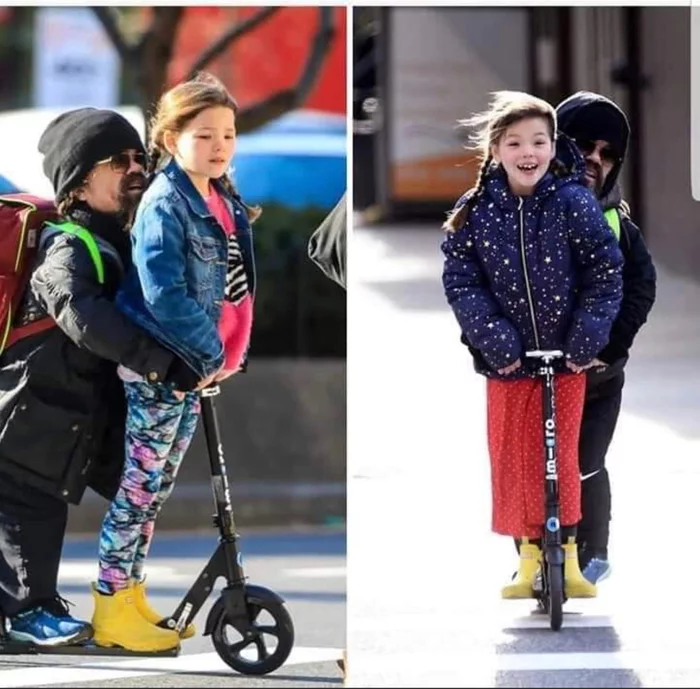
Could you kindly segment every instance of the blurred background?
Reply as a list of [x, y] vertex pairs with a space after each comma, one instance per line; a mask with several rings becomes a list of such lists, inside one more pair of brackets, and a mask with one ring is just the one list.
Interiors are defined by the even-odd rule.
[[[345, 391], [346, 315], [345, 294], [307, 259], [307, 240], [346, 190], [346, 10], [340, 7], [95, 7], [2, 7], [0, 19], [0, 194], [18, 190], [49, 197], [53, 194], [42, 170], [36, 143], [47, 123], [63, 110], [89, 105], [119, 110], [147, 137], [147, 123], [159, 96], [171, 86], [204, 68], [222, 79], [239, 103], [238, 144], [230, 173], [247, 203], [263, 205], [263, 215], [254, 227], [258, 285], [250, 370], [225, 386], [218, 403], [236, 513], [242, 524], [277, 525], [312, 524], [345, 525]], [[162, 526], [209, 526], [212, 504], [204, 442], [200, 431], [179, 476], [178, 495], [163, 511]], [[71, 529], [94, 531], [105, 507], [99, 498], [92, 495], [71, 514]]]
[[[691, 7], [578, 7], [563, 7], [354, 7], [353, 12], [353, 265], [351, 354], [353, 395], [363, 403], [351, 409], [351, 423], [363, 433], [351, 433], [348, 528], [352, 557], [373, 567], [354, 569], [349, 581], [352, 606], [348, 635], [351, 686], [478, 686], [505, 687], [601, 686], [631, 687], [699, 684], [700, 666], [687, 640], [696, 636], [684, 621], [697, 604], [688, 600], [683, 574], [667, 573], [664, 605], [648, 604], [649, 578], [639, 573], [642, 556], [655, 541], [687, 553], [681, 535], [668, 528], [670, 514], [676, 523], [695, 522], [700, 450], [700, 205], [691, 194], [691, 130], [700, 136], [700, 89], [691, 84], [691, 67], [700, 81], [700, 18], [691, 42]], [[596, 601], [567, 601], [563, 633], [552, 635], [527, 601], [503, 603], [498, 589], [514, 569], [513, 542], [491, 533], [491, 502], [484, 378], [475, 374], [442, 286], [441, 226], [447, 212], [475, 181], [476, 161], [465, 148], [467, 131], [456, 123], [489, 106], [490, 92], [502, 89], [525, 90], [556, 104], [577, 90], [593, 90], [614, 99], [628, 114], [632, 131], [621, 187], [651, 252], [658, 273], [656, 302], [630, 352], [620, 414], [606, 462], [612, 482], [611, 558], [613, 573], [599, 588]], [[464, 592], [442, 609], [432, 599], [415, 595], [415, 579], [405, 576], [417, 543], [425, 544], [431, 571], [440, 573], [440, 590]], [[691, 553], [681, 571], [696, 567], [699, 555]], [[696, 142], [696, 183], [700, 178], [700, 143]]]
[[354, 130], [354, 203], [366, 221], [430, 218], [435, 228], [462, 193], [474, 183], [475, 163], [463, 146], [467, 132], [456, 127], [457, 120], [488, 106], [489, 92], [498, 89], [526, 90], [554, 103], [580, 89], [600, 92], [616, 101], [628, 115], [633, 135], [622, 176], [624, 198], [631, 204], [633, 218], [641, 228], [656, 260], [672, 271], [696, 278], [700, 251], [700, 209], [691, 196], [690, 144], [691, 140], [691, 11], [689, 7], [612, 7], [384, 8], [354, 8], [353, 108]]

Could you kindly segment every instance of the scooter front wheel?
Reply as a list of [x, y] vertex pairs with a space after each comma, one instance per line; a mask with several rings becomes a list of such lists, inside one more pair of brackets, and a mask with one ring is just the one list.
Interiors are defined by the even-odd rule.
[[294, 643], [294, 628], [292, 619], [283, 602], [276, 596], [246, 595], [246, 603], [249, 619], [249, 626], [243, 636], [228, 618], [223, 598], [219, 598], [214, 605], [210, 614], [216, 621], [212, 630], [212, 642], [220, 658], [234, 670], [245, 675], [265, 675], [279, 668], [287, 660]]
[[560, 631], [563, 620], [564, 586], [563, 569], [561, 565], [547, 563], [547, 605], [550, 621], [550, 628], [554, 631]]

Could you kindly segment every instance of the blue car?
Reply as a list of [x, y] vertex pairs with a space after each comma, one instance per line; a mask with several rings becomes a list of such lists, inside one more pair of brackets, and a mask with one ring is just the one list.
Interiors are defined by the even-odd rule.
[[263, 205], [277, 203], [297, 209], [312, 207], [331, 210], [346, 190], [346, 165], [347, 145], [345, 116], [322, 112], [301, 110], [287, 114], [253, 132], [238, 136], [231, 172], [234, 182], [247, 203]]
[[20, 193], [18, 192], [22, 191], [18, 188], [4, 176], [0, 175], [0, 194]]

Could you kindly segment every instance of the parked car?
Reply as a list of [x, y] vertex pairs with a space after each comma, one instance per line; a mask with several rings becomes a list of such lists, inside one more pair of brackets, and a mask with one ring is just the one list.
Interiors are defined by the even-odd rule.
[[285, 115], [257, 130], [239, 137], [231, 170], [234, 182], [247, 202], [262, 205], [276, 203], [299, 209], [313, 207], [331, 210], [346, 190], [347, 168], [346, 116], [323, 112], [298, 110]]
[[17, 186], [8, 179], [2, 175], [0, 175], [0, 194], [8, 194], [17, 193], [21, 191]]
[[[239, 136], [231, 171], [244, 198], [251, 204], [279, 203], [296, 208], [314, 207], [331, 210], [346, 190], [346, 116], [317, 111], [299, 110], [287, 114], [253, 132]], [[49, 197], [53, 195], [51, 186], [42, 169], [42, 158], [37, 149], [39, 139], [46, 126], [66, 108], [34, 108], [0, 113], [0, 174], [11, 180], [13, 185], [38, 196]], [[114, 108], [128, 119], [143, 136], [146, 127], [141, 110], [134, 106], [120, 106]]]

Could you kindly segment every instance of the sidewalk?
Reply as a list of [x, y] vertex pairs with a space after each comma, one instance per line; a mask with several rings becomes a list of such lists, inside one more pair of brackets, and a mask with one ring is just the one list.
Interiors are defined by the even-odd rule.
[[[442, 292], [441, 228], [434, 226], [355, 228], [350, 250], [352, 288], [349, 292], [350, 324], [348, 538], [351, 567], [348, 581], [350, 670], [347, 686], [493, 686], [494, 676], [469, 674], [467, 654], [494, 653], [494, 634], [502, 633], [498, 615], [513, 614], [497, 593], [515, 564], [512, 542], [490, 532], [491, 504], [486, 434], [484, 379], [474, 374], [467, 350], [460, 344], [458, 326]], [[633, 347], [618, 428], [608, 459], [613, 487], [613, 518], [611, 544], [616, 570], [597, 604], [632, 612], [642, 604], [646, 615], [656, 612], [694, 619], [698, 603], [687, 598], [687, 578], [699, 566], [694, 535], [700, 464], [700, 285], [676, 278], [659, 266], [658, 301]], [[640, 577], [640, 559], [661, 558], [664, 575], [657, 570]], [[646, 605], [651, 587], [657, 587], [664, 600]]]

